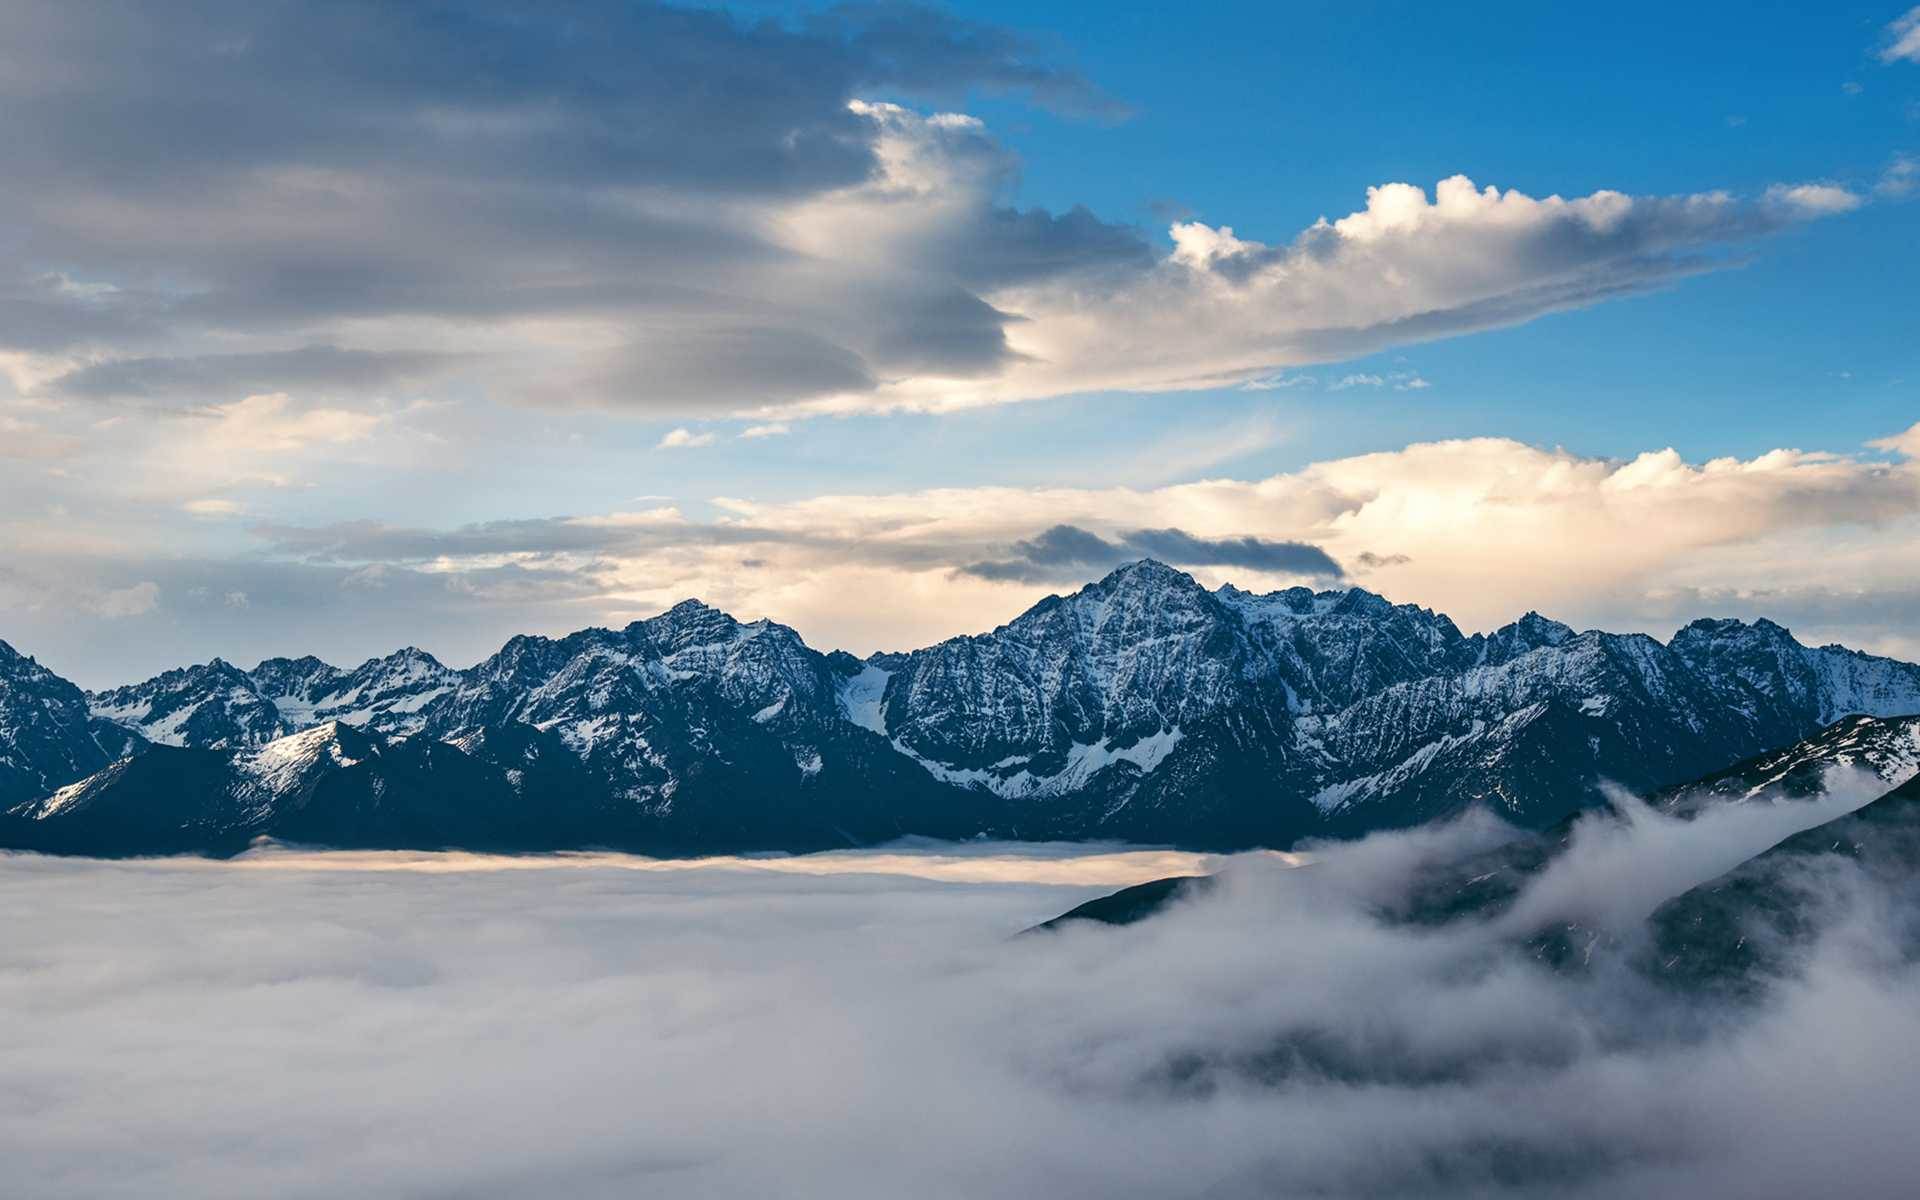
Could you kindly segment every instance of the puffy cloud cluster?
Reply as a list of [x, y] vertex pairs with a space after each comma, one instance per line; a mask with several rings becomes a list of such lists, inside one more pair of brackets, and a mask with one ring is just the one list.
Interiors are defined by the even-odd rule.
[[[1140, 926], [1010, 937], [1082, 899], [1166, 864], [1097, 848], [907, 847], [805, 860], [655, 864], [600, 855], [556, 860], [267, 852], [232, 863], [0, 860], [0, 902], [22, 919], [0, 950], [0, 1144], [14, 1189], [36, 1196], [447, 1194], [915, 1196], [1802, 1196], [1842, 1186], [1849, 1196], [1905, 1196], [1920, 1159], [1906, 1126], [1920, 1087], [1920, 977], [1900, 957], [1887, 899], [1840, 862], [1824, 878], [1833, 916], [1827, 936], [1794, 961], [1794, 976], [1752, 1007], [1668, 995], [1613, 972], [1558, 979], [1503, 943], [1504, 927], [1412, 931], [1380, 922], [1416, 870], [1496, 838], [1490, 824], [1471, 822], [1317, 850], [1309, 868], [1257, 856], [1225, 861], [1225, 884]], [[1835, 807], [1756, 803], [1691, 828], [1648, 815], [1580, 830], [1568, 856], [1519, 904], [1627, 933], [1650, 905]]]
[[[1540, 199], [1453, 176], [1432, 191], [1403, 182], [1368, 188], [1366, 208], [1334, 220], [1321, 219], [1285, 244], [1269, 245], [1197, 222], [1175, 222], [1170, 253], [1137, 270], [1109, 270], [1096, 278], [1046, 275], [981, 291], [994, 306], [1021, 318], [1004, 330], [1011, 357], [997, 372], [975, 379], [935, 370], [893, 381], [862, 395], [829, 395], [790, 407], [797, 411], [846, 411], [878, 404], [940, 409], [1094, 390], [1163, 391], [1262, 382], [1281, 366], [1352, 358], [1398, 344], [1522, 322], [1540, 315], [1641, 291], [1725, 263], [1721, 250], [1797, 221], [1849, 211], [1863, 201], [1842, 187], [1823, 184], [1777, 185], [1753, 202], [1720, 191], [1675, 197], [1632, 197], [1608, 190], [1569, 200], [1556, 195]], [[888, 124], [920, 149], [942, 125], [894, 109], [887, 113]], [[935, 175], [921, 148], [900, 173], [921, 180]]]
[[1811, 216], [1845, 213], [1858, 208], [1865, 202], [1861, 196], [1839, 185], [1823, 183], [1804, 183], [1795, 185], [1777, 184], [1767, 189], [1766, 200], [1770, 203]]

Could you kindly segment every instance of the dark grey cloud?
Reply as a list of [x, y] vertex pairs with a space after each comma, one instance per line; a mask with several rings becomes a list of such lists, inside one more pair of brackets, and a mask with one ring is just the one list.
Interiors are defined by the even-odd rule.
[[1343, 568], [1321, 548], [1305, 543], [1249, 537], [1211, 539], [1195, 536], [1177, 528], [1129, 531], [1112, 541], [1079, 527], [1061, 524], [1013, 544], [1007, 557], [970, 563], [960, 568], [963, 573], [990, 580], [1045, 583], [1079, 579], [1145, 556], [1180, 566], [1218, 566], [1331, 578], [1343, 577]]
[[421, 379], [456, 367], [470, 356], [421, 352], [375, 352], [315, 344], [287, 351], [203, 356], [108, 359], [77, 368], [46, 385], [49, 391], [82, 397], [175, 397], [223, 400], [270, 390], [329, 391], [378, 388]]
[[1368, 551], [1362, 551], [1353, 558], [1357, 566], [1371, 570], [1385, 567], [1405, 565], [1413, 561], [1410, 556], [1398, 553], [1383, 555]]
[[[157, 319], [166, 305], [161, 298], [123, 289], [107, 294], [85, 292], [55, 272], [27, 270], [15, 263], [12, 270], [0, 263], [0, 346], [31, 352], [59, 351], [81, 342], [106, 345], [156, 336], [163, 327]], [[5, 197], [0, 192], [0, 211], [4, 211]]]
[[548, 178], [570, 183], [686, 186], [720, 193], [810, 191], [856, 182], [872, 168], [870, 136], [844, 103], [859, 90], [878, 86], [909, 95], [960, 94], [985, 85], [1068, 107], [1111, 110], [1115, 102], [1025, 37], [937, 9], [908, 4], [845, 4], [799, 26], [737, 19], [723, 10], [623, 0], [559, 0], [530, 8], [497, 0], [311, 4], [241, 0], [183, 0], [161, 12], [134, 0], [76, 5], [25, 0], [3, 15], [0, 88], [11, 103], [17, 163], [55, 174], [158, 189], [190, 188], [194, 176], [273, 164], [357, 168], [372, 160], [407, 169], [474, 179]]
[[1132, 108], [1077, 71], [1060, 63], [1061, 49], [1001, 27], [966, 20], [939, 8], [910, 3], [864, 2], [842, 4], [808, 19], [807, 28], [845, 43], [864, 65], [865, 82], [917, 96], [961, 102], [973, 88], [1025, 95], [1038, 104], [1065, 114], [1116, 120], [1131, 115]]
[[1015, 542], [1010, 548], [1012, 557], [969, 564], [961, 568], [962, 573], [997, 581], [1045, 581], [1087, 572], [1099, 572], [1125, 561], [1127, 557], [1125, 549], [1075, 525], [1055, 525], [1032, 538]]
[[[1113, 115], [1118, 105], [1030, 39], [941, 11], [904, 4], [851, 4], [796, 22], [743, 20], [721, 10], [639, 2], [336, 4], [195, 0], [167, 6], [29, 0], [0, 9], [0, 144], [7, 145], [9, 186], [0, 196], [14, 274], [0, 280], [0, 348], [74, 352], [96, 361], [62, 382], [73, 393], [189, 391], [234, 375], [254, 389], [377, 385], [445, 350], [447, 336], [417, 348], [357, 349], [353, 334], [374, 320], [462, 323], [461, 352], [501, 358], [473, 376], [496, 395], [529, 401], [692, 412], [871, 390], [878, 379], [925, 371], [980, 376], [1006, 362], [1005, 318], [975, 294], [986, 286], [1147, 260], [1139, 233], [1085, 212], [1014, 211], [989, 194], [900, 262], [860, 265], [796, 255], [764, 236], [771, 209], [865, 183], [879, 171], [877, 124], [848, 106], [874, 89], [905, 97], [995, 89], [1068, 111]], [[604, 347], [563, 341], [550, 355], [507, 347], [465, 322], [585, 321], [604, 334]], [[956, 129], [996, 192], [1013, 178], [1011, 159], [983, 134]]]
[[1319, 547], [1302, 542], [1270, 540], [1251, 536], [1214, 539], [1197, 537], [1175, 528], [1156, 530], [1137, 530], [1123, 536], [1123, 543], [1129, 548], [1177, 565], [1227, 566], [1274, 572], [1286, 572], [1338, 578], [1343, 574], [1341, 566]]
[[871, 166], [869, 142], [843, 102], [867, 68], [847, 43], [763, 24], [746, 27], [722, 12], [645, 3], [559, 2], [532, 9], [505, 3], [251, 3], [244, 0], [187, 0], [162, 12], [140, 3], [11, 4], [4, 19], [4, 85], [20, 162], [39, 173], [148, 190], [184, 189], [196, 178], [273, 166], [361, 168], [370, 162], [464, 179], [544, 178], [576, 184], [662, 184], [725, 192], [810, 190], [858, 181]]
[[1096, 271], [1115, 272], [1148, 267], [1153, 255], [1139, 230], [1105, 221], [1079, 205], [1059, 215], [1042, 210], [1002, 208], [991, 211], [955, 252], [955, 266], [969, 284], [985, 287], [1012, 285], [1081, 272]]
[[876, 319], [865, 333], [876, 359], [904, 372], [925, 372], [962, 377], [981, 375], [1005, 363], [1011, 357], [1004, 331], [1010, 317], [960, 287], [863, 289], [862, 307], [873, 311]]
[[679, 411], [783, 403], [821, 394], [870, 391], [877, 383], [863, 357], [846, 347], [807, 331], [764, 326], [679, 329], [661, 332], [603, 363], [598, 375], [581, 381], [585, 394], [556, 398], [574, 403], [593, 397], [610, 407]]

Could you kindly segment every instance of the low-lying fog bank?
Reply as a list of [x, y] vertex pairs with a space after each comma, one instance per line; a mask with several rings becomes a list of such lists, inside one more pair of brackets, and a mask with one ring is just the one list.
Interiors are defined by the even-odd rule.
[[[1119, 847], [913, 845], [860, 853], [666, 863], [604, 854], [524, 859], [263, 849], [228, 863], [0, 858], [0, 1156], [8, 1194], [36, 1197], [262, 1196], [1171, 1197], [1442, 1195], [1905, 1195], [1920, 1172], [1920, 1141], [1908, 1132], [1920, 1088], [1920, 979], [1899, 953], [1889, 900], [1843, 863], [1822, 875], [1838, 916], [1789, 981], [1756, 1006], [1709, 1008], [1614, 972], [1558, 977], [1505, 946], [1501, 927], [1396, 927], [1376, 916], [1420, 864], [1493, 842], [1491, 822], [1473, 821], [1316, 850], [1307, 869], [1284, 855], [1216, 859]], [[1607, 927], [1631, 926], [1660, 900], [1859, 800], [1837, 797], [1823, 805], [1733, 807], [1687, 826], [1640, 810], [1623, 823], [1593, 823], [1513, 907], [1513, 920], [1573, 914]], [[1201, 870], [1223, 870], [1223, 885], [1137, 926], [1010, 936], [1112, 887]]]

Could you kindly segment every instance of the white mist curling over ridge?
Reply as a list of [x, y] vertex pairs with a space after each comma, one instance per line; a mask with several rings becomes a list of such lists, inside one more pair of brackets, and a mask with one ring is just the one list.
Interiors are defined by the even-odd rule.
[[[754, 859], [701, 869], [625, 869], [589, 859], [539, 860], [542, 869], [438, 869], [358, 858], [363, 869], [316, 869], [318, 858], [273, 848], [234, 864], [0, 858], [0, 905], [27, 914], [0, 950], [0, 1144], [12, 1185], [33, 1196], [425, 1195], [967, 1196], [1802, 1195], [1844, 1182], [1849, 1195], [1903, 1195], [1920, 1155], [1905, 1126], [1920, 1089], [1920, 978], [1888, 956], [1878, 906], [1862, 895], [1792, 983], [1754, 1014], [1685, 1009], [1690, 1036], [1669, 1036], [1672, 1014], [1612, 976], [1564, 981], [1499, 948], [1487, 927], [1431, 931], [1386, 926], [1374, 915], [1419, 865], [1491, 844], [1501, 832], [1487, 819], [1321, 848], [1311, 869], [1235, 857], [1215, 890], [1138, 926], [1015, 939], [1008, 935], [1102, 890], [1025, 882], [960, 883], [864, 869], [890, 857], [1068, 860], [1055, 852], [920, 846], [839, 858], [847, 872], [764, 871]], [[1648, 859], [1687, 860], [1680, 823], [1642, 816], [1573, 839], [1574, 857], [1629, 838]], [[1759, 803], [1728, 810], [1722, 834], [1745, 842], [1820, 813]], [[1302, 1033], [1368, 1067], [1351, 1079], [1274, 1057], [1275, 1047]], [[1595, 885], [1649, 891], [1646, 879], [1595, 868]]]
[[1836, 765], [1825, 773], [1822, 792], [1816, 799], [1775, 802], [1764, 800], [1709, 805], [1689, 820], [1663, 814], [1617, 786], [1605, 789], [1617, 820], [1593, 813], [1575, 826], [1575, 850], [1555, 862], [1527, 890], [1524, 897], [1499, 923], [1502, 931], [1517, 935], [1560, 921], [1574, 920], [1614, 933], [1627, 933], [1665, 900], [1705, 880], [1712, 879], [1795, 834], [1853, 812], [1889, 791], [1889, 783], [1869, 771]]

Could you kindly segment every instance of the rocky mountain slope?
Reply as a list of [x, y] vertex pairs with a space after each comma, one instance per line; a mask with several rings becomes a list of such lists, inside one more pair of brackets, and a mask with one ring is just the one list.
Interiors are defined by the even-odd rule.
[[[1637, 935], [1574, 922], [1520, 931], [1521, 949], [1550, 969], [1584, 972], [1606, 957], [1624, 956], [1641, 975], [1667, 986], [1755, 995], [1769, 979], [1789, 973], [1796, 955], [1839, 914], [1834, 905], [1848, 893], [1834, 884], [1828, 856], [1858, 864], [1907, 925], [1901, 952], [1920, 954], [1920, 717], [1885, 719], [1854, 717], [1839, 720], [1810, 738], [1673, 789], [1655, 800], [1658, 809], [1687, 820], [1714, 804], [1797, 803], [1821, 796], [1831, 787], [1864, 788], [1876, 798], [1854, 810], [1792, 835], [1725, 873], [1660, 902]], [[1404, 900], [1380, 911], [1388, 920], [1431, 926], [1473, 921], [1490, 925], [1506, 914], [1526, 887], [1571, 849], [1577, 822], [1590, 817], [1576, 813], [1545, 832], [1517, 831], [1512, 839], [1459, 859], [1430, 862], [1410, 878]], [[1079, 924], [1129, 925], [1155, 917], [1177, 902], [1204, 895], [1219, 882], [1217, 876], [1180, 876], [1151, 881], [1090, 900], [1028, 931], [1056, 930]]]
[[453, 746], [426, 739], [399, 742], [334, 721], [247, 749], [192, 749], [160, 744], [10, 812], [12, 837], [24, 848], [88, 853], [236, 852], [264, 833], [295, 841], [359, 847], [460, 845], [507, 848], [542, 848], [570, 844], [585, 827], [548, 807], [527, 806], [501, 773]]
[[117, 725], [96, 719], [90, 711], [88, 698], [78, 688], [0, 640], [0, 808], [44, 794], [61, 785], [101, 769], [136, 748], [140, 738]]
[[1644, 635], [1580, 633], [1533, 613], [1489, 635], [1464, 636], [1447, 617], [1355, 590], [1313, 594], [1302, 588], [1258, 597], [1227, 587], [1211, 593], [1172, 568], [1141, 562], [1069, 597], [1050, 599], [994, 633], [945, 643], [866, 670], [865, 689], [884, 671], [870, 723], [940, 778], [1007, 796], [1035, 835], [1095, 828], [1146, 840], [1190, 840], [1203, 827], [1217, 844], [1279, 844], [1306, 830], [1347, 833], [1428, 819], [1478, 802], [1524, 825], [1544, 826], [1597, 799], [1600, 780], [1650, 792], [1806, 736], [1842, 715], [1920, 713], [1920, 668], [1835, 647], [1805, 648], [1773, 622], [1696, 621], [1665, 644]]
[[[508, 838], [500, 829], [564, 828], [576, 841], [659, 849], [806, 848], [899, 836], [1109, 837], [1215, 847], [1288, 844], [1302, 836], [1358, 833], [1485, 805], [1525, 827], [1544, 828], [1598, 799], [1602, 780], [1650, 792], [1797, 741], [1844, 715], [1920, 713], [1920, 667], [1832, 647], [1805, 647], [1772, 622], [1698, 621], [1667, 641], [1573, 629], [1533, 613], [1488, 635], [1465, 635], [1445, 616], [1360, 590], [1210, 591], [1175, 569], [1143, 560], [1065, 597], [1051, 597], [993, 632], [865, 660], [810, 649], [792, 629], [766, 620], [744, 623], [694, 600], [619, 630], [589, 629], [562, 638], [518, 637], [476, 667], [456, 671], [411, 648], [346, 671], [311, 658], [269, 660], [248, 672], [218, 660], [86, 697], [16, 655], [0, 663], [0, 713], [19, 712], [0, 744], [0, 791], [0, 804], [39, 826], [72, 821], [50, 795], [104, 768], [126, 750], [219, 752], [225, 773], [244, 773], [245, 754], [323, 726], [381, 747], [382, 764], [449, 753], [435, 769], [480, 771], [491, 781], [475, 792], [534, 814], [521, 824], [388, 823], [420, 845]], [[232, 829], [290, 837], [277, 816], [242, 815], [236, 783], [203, 786]], [[116, 768], [117, 788], [132, 796], [141, 770]]]
[[[1761, 994], [1770, 981], [1791, 975], [1813, 941], [1845, 916], [1856, 889], [1864, 883], [1876, 894], [1879, 913], [1894, 935], [1884, 950], [1887, 959], [1911, 961], [1920, 956], [1920, 778], [1911, 780], [1853, 813], [1795, 835], [1726, 873], [1662, 904], [1649, 918], [1647, 940], [1631, 949], [1638, 969], [1666, 985], [1694, 992], [1710, 990], [1749, 998]], [[1832, 868], [1843, 863], [1856, 867], [1861, 878], [1847, 881]]]
[[1748, 801], [1763, 795], [1805, 797], [1821, 794], [1835, 771], [1858, 771], [1865, 787], [1891, 789], [1920, 774], [1920, 717], [1850, 716], [1837, 721], [1805, 740], [1755, 756], [1659, 797], [1657, 802], [1666, 811], [1686, 811], [1716, 801]]

